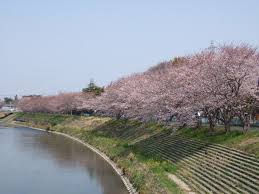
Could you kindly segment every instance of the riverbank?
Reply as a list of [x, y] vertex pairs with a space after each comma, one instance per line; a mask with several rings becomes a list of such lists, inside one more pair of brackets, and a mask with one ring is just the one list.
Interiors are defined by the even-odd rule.
[[[85, 117], [66, 115], [44, 114], [40, 114], [20, 113], [16, 115], [16, 118], [25, 119], [26, 123], [30, 125], [42, 127], [46, 129], [49, 128], [55, 130], [64, 130], [64, 128], [69, 128], [65, 131], [72, 132], [68, 129], [75, 129], [79, 130], [81, 128], [85, 130], [89, 130], [96, 133], [91, 133], [86, 135], [101, 135], [104, 137], [120, 139], [125, 139], [125, 136], [134, 134], [135, 136], [128, 140], [123, 142], [133, 144], [141, 139], [145, 139], [154, 134], [169, 130], [171, 130], [161, 124], [155, 123], [147, 123], [145, 124], [137, 121], [123, 120], [114, 120], [110, 118], [104, 117]], [[230, 132], [226, 134], [223, 127], [217, 127], [213, 133], [205, 127], [202, 128], [193, 130], [187, 128], [177, 131], [177, 133], [186, 137], [206, 142], [211, 143], [219, 144], [230, 148], [239, 150], [259, 158], [259, 128], [251, 130], [244, 134], [240, 129], [236, 127], [231, 127], [233, 128]], [[122, 133], [125, 132], [124, 137], [120, 138], [117, 133]], [[103, 124], [102, 126], [98, 126], [98, 124]], [[113, 130], [113, 127], [118, 128]], [[66, 125], [63, 129], [63, 125]], [[99, 129], [104, 128], [101, 130]]]
[[1, 173], [0, 180], [0, 194], [17, 194], [21, 193], [28, 194], [67, 194], [76, 193], [111, 194], [115, 193], [122, 194], [129, 194], [121, 179], [110, 165], [101, 157], [82, 144], [59, 134], [50, 133], [33, 129], [26, 127], [4, 127], [0, 126], [0, 151], [1, 155], [0, 164], [0, 169]]
[[130, 182], [128, 178], [124, 175], [122, 170], [119, 168], [117, 166], [110, 158], [99, 150], [94, 147], [91, 145], [87, 143], [82, 141], [79, 139], [64, 133], [48, 130], [40, 128], [32, 127], [25, 125], [20, 124], [22, 123], [17, 124], [13, 123], [14, 126], [26, 127], [37, 130], [42, 131], [48, 132], [49, 133], [53, 133], [59, 135], [61, 135], [65, 137], [69, 138], [82, 144], [87, 147], [98, 155], [102, 158], [108, 163], [111, 165], [111, 166], [119, 176], [123, 182], [125, 186], [129, 192], [131, 194], [139, 194]]
[[[184, 193], [168, 176], [168, 174], [176, 174], [177, 166], [173, 165], [166, 161], [150, 155], [144, 155], [133, 144], [142, 138], [146, 138], [160, 131], [165, 129], [157, 124], [153, 124], [145, 125], [135, 121], [116, 121], [109, 118], [91, 117], [84, 117], [61, 115], [31, 114], [23, 113], [18, 113], [15, 118], [20, 121], [15, 123], [17, 124], [42, 129], [67, 136], [83, 143], [89, 147], [94, 149], [102, 155], [102, 151], [105, 155], [102, 156], [115, 168], [117, 173], [121, 175], [128, 188], [134, 192], [133, 186], [140, 193], [148, 194], [153, 193]], [[140, 129], [143, 129], [140, 134], [134, 134], [134, 138], [132, 132]], [[119, 134], [127, 131], [124, 135]], [[129, 182], [133, 183], [131, 188]]]
[[223, 133], [224, 129], [218, 129], [212, 133], [205, 128], [193, 130], [189, 129], [183, 129], [173, 133], [171, 129], [157, 123], [142, 123], [137, 121], [127, 120], [114, 120], [110, 118], [100, 117], [85, 117], [64, 115], [20, 113], [13, 117], [21, 124], [28, 126], [42, 128], [51, 131], [67, 134], [91, 145], [103, 152], [119, 167], [137, 190], [141, 193], [191, 193], [191, 190], [181, 190], [173, 181], [178, 182], [173, 179], [171, 175], [175, 175], [183, 180], [194, 190], [198, 193], [203, 192], [219, 191], [226, 192], [235, 190], [239, 193], [241, 192], [256, 193], [259, 191], [258, 178], [259, 170], [258, 166], [259, 162], [256, 158], [259, 154], [259, 131], [255, 130], [244, 134], [241, 131], [235, 130], [227, 134]]

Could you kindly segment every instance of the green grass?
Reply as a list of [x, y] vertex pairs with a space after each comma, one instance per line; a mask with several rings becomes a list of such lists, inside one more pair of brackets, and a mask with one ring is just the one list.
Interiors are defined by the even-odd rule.
[[48, 126], [52, 126], [52, 127], [56, 125], [65, 121], [72, 121], [76, 119], [78, 119], [79, 118], [75, 116], [65, 115], [53, 114], [35, 113], [36, 114], [30, 113], [17, 113], [16, 119], [17, 118], [23, 119], [32, 124], [41, 126], [42, 125]]
[[199, 129], [183, 129], [178, 132], [179, 133], [187, 137], [196, 139], [212, 143], [215, 143], [227, 146], [236, 149], [243, 151], [249, 154], [254, 155], [259, 158], [259, 129], [255, 130], [251, 130], [245, 133], [239, 130], [233, 130], [227, 133], [225, 133], [223, 129], [219, 128], [220, 129], [216, 129], [212, 134], [207, 128], [203, 128]]

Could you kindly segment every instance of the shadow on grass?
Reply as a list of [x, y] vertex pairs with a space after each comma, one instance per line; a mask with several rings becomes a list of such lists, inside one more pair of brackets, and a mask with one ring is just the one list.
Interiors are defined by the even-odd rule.
[[[235, 130], [225, 134], [224, 130], [219, 129], [211, 133], [207, 128], [195, 129], [185, 129], [175, 132], [156, 123], [142, 123], [138, 121], [124, 120], [110, 120], [93, 129], [91, 133], [98, 136], [113, 138], [123, 142], [128, 145], [134, 145], [134, 151], [140, 152], [144, 155], [153, 158], [166, 160], [176, 164], [177, 163], [196, 155], [201, 155], [205, 158], [214, 157], [208, 154], [210, 151], [211, 146], [215, 144], [232, 145], [239, 145], [244, 139], [259, 135], [259, 133], [252, 131], [244, 135], [241, 131]], [[214, 150], [214, 154], [218, 152]]]
[[193, 140], [191, 142], [189, 139], [185, 138], [158, 124], [152, 123], [142, 123], [138, 121], [122, 120], [110, 120], [91, 130], [89, 136], [96, 136], [108, 138], [112, 138], [117, 140], [123, 144], [121, 151], [118, 156], [127, 156], [131, 152], [144, 156], [148, 160], [152, 159], [158, 161], [169, 161], [175, 163], [185, 158], [195, 154], [204, 150], [204, 154], [208, 145], [207, 143], [203, 144], [198, 143]]

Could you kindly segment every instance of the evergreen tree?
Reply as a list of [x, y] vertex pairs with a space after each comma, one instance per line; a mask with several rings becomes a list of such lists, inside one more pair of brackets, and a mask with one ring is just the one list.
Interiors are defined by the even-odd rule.
[[100, 95], [103, 91], [104, 93], [104, 88], [102, 87], [100, 87], [95, 84], [93, 79], [91, 79], [89, 85], [88, 83], [88, 87], [82, 89], [82, 92], [87, 93], [92, 93], [96, 95]]

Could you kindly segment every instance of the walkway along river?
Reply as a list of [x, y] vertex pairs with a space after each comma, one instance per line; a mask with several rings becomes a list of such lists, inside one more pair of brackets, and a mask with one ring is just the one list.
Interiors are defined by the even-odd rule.
[[127, 189], [118, 175], [110, 165], [98, 155], [80, 143], [59, 135], [22, 127], [16, 128], [4, 128], [0, 127], [0, 193], [9, 194], [69, 194], [73, 193], [78, 194], [124, 194], [128, 193]]

